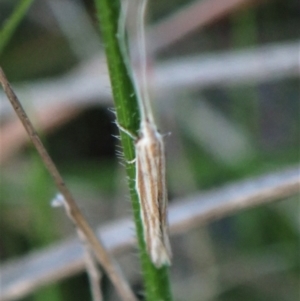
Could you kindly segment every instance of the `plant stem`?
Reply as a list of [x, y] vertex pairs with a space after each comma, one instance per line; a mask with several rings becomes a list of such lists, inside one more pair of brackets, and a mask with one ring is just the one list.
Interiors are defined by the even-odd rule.
[[[137, 135], [139, 129], [140, 115], [136, 95], [123, 58], [118, 39], [118, 24], [120, 9], [120, 4], [118, 0], [95, 0], [99, 21], [105, 48], [112, 89], [118, 122], [121, 127]], [[128, 163], [135, 159], [135, 155], [134, 140], [121, 130], [120, 132], [121, 140], [125, 159], [132, 204], [138, 243], [143, 275], [145, 283], [145, 293], [147, 301], [156, 301], [161, 300], [168, 301], [172, 300], [167, 266], [157, 269], [150, 260], [146, 251], [143, 229], [140, 211], [140, 206], [135, 186], [135, 165]]]

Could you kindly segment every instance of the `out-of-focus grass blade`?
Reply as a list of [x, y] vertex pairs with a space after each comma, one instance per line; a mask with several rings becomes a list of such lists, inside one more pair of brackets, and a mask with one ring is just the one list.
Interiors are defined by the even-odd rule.
[[0, 55], [2, 54], [3, 50], [13, 35], [18, 25], [24, 17], [30, 6], [33, 2], [35, 0], [20, 0], [20, 1], [9, 18], [6, 21], [2, 27], [0, 31]]

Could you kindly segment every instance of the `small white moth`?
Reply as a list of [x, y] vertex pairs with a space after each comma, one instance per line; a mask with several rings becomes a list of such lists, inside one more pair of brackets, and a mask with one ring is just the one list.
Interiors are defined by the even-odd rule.
[[[149, 100], [146, 73], [146, 54], [145, 45], [144, 18], [147, 0], [139, 0], [137, 16], [137, 27], [138, 35], [137, 40], [138, 44], [141, 73], [140, 81], [138, 81], [135, 73], [133, 71], [131, 74], [137, 93], [141, 115], [141, 121], [139, 133], [139, 137], [135, 139], [135, 145], [136, 183], [136, 189], [139, 199], [141, 210], [141, 216], [143, 224], [143, 230], [147, 251], [153, 264], [158, 268], [171, 264], [171, 251], [168, 234], [167, 215], [167, 208], [168, 200], [165, 173], [165, 154], [163, 137], [157, 130], [154, 120]], [[126, 19], [126, 8], [122, 0], [122, 12], [119, 27], [119, 32], [121, 40], [121, 45], [125, 61], [130, 71], [129, 61], [124, 43], [124, 35]], [[125, 132], [132, 136], [127, 130], [120, 127]]]
[[141, 215], [143, 223], [145, 241], [148, 253], [155, 266], [159, 267], [171, 264], [171, 250], [168, 236], [166, 211], [168, 201], [165, 174], [165, 157], [163, 140], [161, 135], [156, 129], [153, 123], [147, 120], [141, 122], [140, 137], [136, 143], [136, 189], [139, 197], [141, 209]]

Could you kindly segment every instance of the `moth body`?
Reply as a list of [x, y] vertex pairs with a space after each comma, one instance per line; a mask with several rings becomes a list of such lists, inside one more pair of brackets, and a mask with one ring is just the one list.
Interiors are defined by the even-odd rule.
[[171, 261], [171, 250], [168, 236], [167, 221], [167, 194], [165, 174], [165, 159], [163, 139], [161, 135], [156, 129], [155, 125], [146, 120], [141, 122], [140, 135], [135, 145], [136, 153], [136, 188], [139, 198], [141, 209], [141, 216], [143, 223], [143, 228], [145, 241], [148, 253], [153, 263], [156, 267], [160, 267], [164, 265], [170, 265]]

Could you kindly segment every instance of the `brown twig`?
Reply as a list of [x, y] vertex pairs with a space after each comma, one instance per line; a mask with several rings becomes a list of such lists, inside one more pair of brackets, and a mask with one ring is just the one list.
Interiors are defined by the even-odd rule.
[[93, 250], [91, 248], [84, 234], [76, 225], [76, 221], [72, 217], [70, 213], [70, 209], [67, 203], [62, 195], [58, 194], [52, 202], [52, 206], [59, 207], [63, 206], [65, 210], [66, 214], [71, 221], [75, 224], [78, 237], [82, 244], [84, 251], [84, 259], [85, 269], [89, 277], [90, 289], [93, 301], [101, 301], [103, 300], [100, 282], [101, 278], [101, 273], [97, 266]]
[[[300, 189], [300, 165], [283, 171], [241, 181], [207, 192], [194, 195], [177, 201], [170, 206], [169, 213], [169, 218], [171, 234], [179, 234], [184, 233], [203, 224], [234, 214], [242, 210], [272, 202], [298, 194]], [[0, 300], [5, 301], [14, 300], [30, 293], [42, 285], [63, 279], [72, 275], [84, 269], [84, 263], [82, 250], [77, 240], [73, 239], [62, 242], [45, 250], [37, 251], [23, 257], [13, 262], [9, 262], [1, 266], [2, 276], [2, 288], [0, 291]], [[130, 219], [118, 221], [102, 226], [98, 231], [98, 236], [102, 237], [105, 244], [110, 251], [115, 253], [128, 250], [134, 243], [132, 232], [133, 224]]]
[[101, 288], [101, 280], [102, 276], [101, 272], [97, 266], [97, 263], [95, 259], [93, 251], [86, 240], [84, 235], [79, 229], [77, 230], [78, 234], [78, 235], [81, 240], [83, 245], [84, 245], [84, 258], [85, 268], [89, 277], [90, 289], [93, 301], [101, 301], [103, 300], [103, 296]]
[[[34, 106], [34, 118], [39, 129], [44, 133], [49, 133], [62, 126], [63, 124], [68, 122], [77, 116], [83, 109], [70, 103], [62, 101], [62, 103], [46, 104], [42, 108], [38, 109]], [[14, 115], [11, 119], [1, 126], [0, 131], [0, 141], [1, 145], [0, 154], [0, 163], [5, 163], [17, 152], [24, 146], [28, 143], [28, 136], [22, 125], [18, 119]]]
[[70, 215], [78, 228], [82, 231], [94, 252], [97, 259], [106, 271], [108, 276], [114, 285], [119, 294], [119, 295], [122, 300], [135, 301], [137, 300], [114, 260], [106, 250], [103, 245], [98, 239], [82, 214], [69, 190], [65, 184], [62, 177], [59, 172], [44, 146], [33, 126], [22, 106], [12, 89], [1, 67], [0, 68], [0, 81], [6, 94], [19, 118], [27, 132], [31, 140], [38, 152], [45, 166], [51, 175], [59, 191], [60, 191], [68, 205]]

